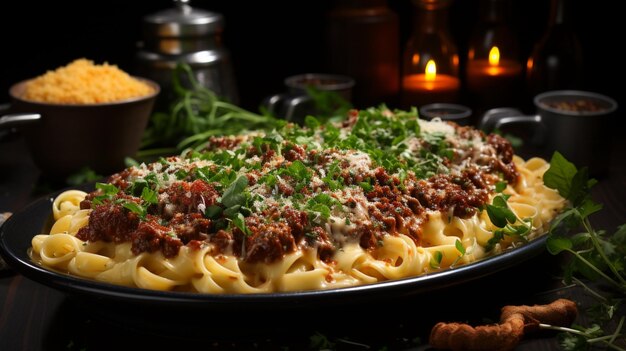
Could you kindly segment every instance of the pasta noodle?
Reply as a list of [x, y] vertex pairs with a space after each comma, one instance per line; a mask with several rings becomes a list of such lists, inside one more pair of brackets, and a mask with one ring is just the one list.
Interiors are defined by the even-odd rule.
[[[306, 129], [289, 123], [279, 131], [209, 139], [203, 148], [148, 164], [132, 167], [110, 177], [107, 183], [98, 184], [92, 193], [71, 190], [59, 194], [53, 202], [52, 210], [55, 221], [48, 234], [36, 235], [32, 240], [32, 257], [46, 267], [102, 282], [146, 289], [215, 293], [259, 293], [337, 288], [421, 275], [471, 263], [533, 239], [547, 231], [550, 222], [566, 203], [555, 191], [544, 186], [541, 178], [550, 165], [538, 157], [526, 161], [513, 154], [510, 144], [503, 138], [446, 122], [419, 120], [414, 114], [380, 109], [353, 111], [344, 123], [320, 125], [312, 119]], [[495, 210], [505, 213], [504, 219], [492, 217]]]

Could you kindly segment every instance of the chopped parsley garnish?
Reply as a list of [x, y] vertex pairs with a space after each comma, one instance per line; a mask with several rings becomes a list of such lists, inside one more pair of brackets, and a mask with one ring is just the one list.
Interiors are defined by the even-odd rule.
[[[306, 212], [309, 227], [323, 226], [336, 216], [349, 225], [348, 218], [357, 206], [350, 196], [371, 196], [374, 202], [380, 197], [372, 192], [387, 191], [405, 193], [415, 186], [415, 182], [440, 173], [451, 173], [453, 168], [455, 130], [445, 124], [422, 126], [415, 109], [408, 111], [390, 110], [383, 104], [377, 108], [360, 110], [353, 124], [347, 127], [310, 116], [305, 119], [305, 127], [294, 124], [277, 124], [276, 128], [241, 138], [205, 141], [194, 139], [197, 146], [184, 152], [180, 158], [160, 159], [160, 167], [155, 169], [142, 165], [134, 166], [145, 170], [145, 175], [132, 178], [124, 192], [141, 199], [134, 204], [125, 204], [133, 201], [121, 201], [125, 208], [145, 218], [149, 206], [157, 203], [159, 192], [181, 181], [192, 183], [198, 179], [208, 184], [220, 194], [216, 203], [193, 203], [206, 218], [213, 220], [213, 228], [238, 229], [248, 234], [244, 219], [253, 213], [258, 214], [275, 207], [281, 212], [287, 207]], [[512, 212], [506, 205], [506, 195], [498, 195], [492, 203], [484, 206], [493, 222], [503, 229], [496, 236], [502, 236], [510, 232], [516, 235], [524, 231], [516, 226], [526, 225], [512, 217]], [[384, 221], [374, 220], [372, 225], [383, 230], [389, 229]], [[495, 191], [500, 192], [506, 188], [506, 182], [495, 184]], [[103, 200], [114, 197], [103, 190]], [[459, 178], [459, 185], [465, 186], [468, 181]], [[395, 207], [395, 215], [400, 215], [403, 210]], [[285, 220], [268, 217], [266, 221]]]
[[443, 258], [443, 253], [440, 251], [435, 251], [431, 257], [430, 263], [430, 267], [434, 269], [439, 269]]
[[96, 183], [95, 185], [96, 189], [100, 190], [100, 191], [104, 194], [95, 196], [93, 200], [93, 203], [97, 205], [103, 204], [105, 200], [112, 200], [115, 195], [119, 192], [119, 189], [115, 186], [111, 184], [101, 183]]

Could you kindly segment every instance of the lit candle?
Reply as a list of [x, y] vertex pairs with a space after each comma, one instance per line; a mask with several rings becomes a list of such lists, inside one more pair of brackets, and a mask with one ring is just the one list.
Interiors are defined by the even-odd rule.
[[467, 69], [467, 85], [469, 92], [473, 95], [472, 98], [482, 105], [486, 108], [498, 107], [510, 105], [515, 105], [519, 92], [521, 80], [522, 67], [520, 63], [513, 60], [503, 58], [498, 47], [493, 45], [490, 51], [487, 59], [469, 59]]
[[459, 78], [453, 76], [444, 74], [438, 74], [435, 60], [429, 59], [426, 65], [424, 74], [414, 74], [405, 76], [403, 80], [403, 87], [402, 102], [405, 107], [414, 106], [420, 106], [425, 104], [443, 102], [456, 102], [460, 84]]

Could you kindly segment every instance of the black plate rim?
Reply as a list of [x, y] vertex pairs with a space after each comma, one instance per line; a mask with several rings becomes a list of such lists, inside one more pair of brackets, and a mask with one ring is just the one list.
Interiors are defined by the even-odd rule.
[[[129, 302], [152, 303], [172, 305], [189, 305], [206, 307], [206, 305], [274, 306], [285, 303], [305, 303], [358, 301], [365, 297], [369, 299], [375, 296], [390, 298], [435, 291], [458, 285], [496, 273], [533, 258], [545, 250], [546, 235], [542, 235], [523, 245], [483, 259], [447, 270], [411, 277], [356, 286], [323, 290], [313, 290], [275, 293], [245, 294], [210, 294], [152, 290], [121, 286], [74, 276], [46, 269], [31, 260], [27, 253], [31, 239], [36, 233], [19, 234], [24, 223], [35, 218], [41, 229], [50, 216], [52, 200], [67, 188], [42, 197], [32, 202], [19, 212], [12, 215], [0, 228], [0, 254], [10, 267], [31, 280], [68, 293]], [[94, 188], [92, 184], [71, 188], [89, 191]]]

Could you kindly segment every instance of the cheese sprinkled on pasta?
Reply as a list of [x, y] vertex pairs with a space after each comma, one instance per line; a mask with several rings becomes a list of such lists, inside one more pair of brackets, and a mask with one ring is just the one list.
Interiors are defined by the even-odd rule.
[[543, 185], [542, 176], [550, 165], [538, 157], [525, 161], [514, 155], [511, 145], [503, 138], [446, 122], [419, 120], [414, 113], [382, 109], [354, 110], [342, 124], [324, 124], [309, 118], [307, 129], [291, 124], [273, 132], [209, 139], [201, 149], [128, 169], [113, 175], [89, 194], [77, 191], [64, 192], [53, 201], [55, 223], [50, 232], [32, 238], [33, 257], [45, 266], [87, 278], [146, 289], [188, 291], [207, 293], [252, 293], [336, 288], [415, 276], [473, 262], [529, 240], [546, 232], [549, 223], [564, 205], [564, 199]]

